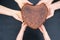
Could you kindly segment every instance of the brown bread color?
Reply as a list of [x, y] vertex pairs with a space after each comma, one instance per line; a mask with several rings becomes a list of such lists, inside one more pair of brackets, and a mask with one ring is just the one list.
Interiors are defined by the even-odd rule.
[[48, 9], [46, 5], [43, 3], [42, 3], [39, 5], [33, 5], [26, 3], [22, 8], [21, 13], [22, 11], [22, 16], [23, 20], [30, 28], [35, 29], [36, 29], [42, 25], [45, 21], [48, 13]]

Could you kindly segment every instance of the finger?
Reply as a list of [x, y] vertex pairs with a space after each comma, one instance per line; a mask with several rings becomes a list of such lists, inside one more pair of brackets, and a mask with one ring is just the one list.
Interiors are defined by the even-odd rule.
[[27, 0], [15, 0], [21, 9], [23, 7], [25, 3], [33, 4]]
[[41, 0], [44, 2], [50, 4], [54, 1], [52, 0]]
[[16, 20], [23, 22], [22, 15], [21, 16], [21, 11], [18, 11], [18, 12], [12, 15]]
[[24, 31], [25, 31], [27, 24], [23, 23], [22, 24], [19, 34], [18, 32], [18, 35], [16, 39], [17, 40], [23, 40]]
[[52, 0], [43, 0], [39, 1], [37, 5], [40, 5], [41, 3], [50, 4], [54, 1]]
[[54, 10], [50, 8], [49, 12], [46, 19], [48, 19], [54, 16]]
[[35, 5], [41, 5], [39, 4], [44, 3], [42, 0], [40, 1]]
[[42, 33], [46, 32], [46, 30], [44, 25], [41, 25], [39, 28], [39, 29]]
[[28, 3], [32, 5], [34, 3], [32, 3], [27, 0], [25, 0], [25, 3]]
[[14, 17], [15, 19], [20, 21], [23, 22], [21, 14], [21, 12], [16, 10], [10, 9], [1, 5], [0, 6], [0, 14], [2, 14]]

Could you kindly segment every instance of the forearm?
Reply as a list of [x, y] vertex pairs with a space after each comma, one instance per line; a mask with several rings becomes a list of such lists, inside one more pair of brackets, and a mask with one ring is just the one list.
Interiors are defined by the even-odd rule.
[[53, 10], [60, 9], [60, 1], [56, 2], [52, 4], [51, 5], [51, 9]]
[[26, 0], [15, 0], [20, 8], [22, 8], [23, 4], [24, 6], [24, 1]]
[[43, 25], [39, 27], [39, 29], [42, 33], [44, 38], [44, 40], [51, 40], [48, 34], [44, 25]]
[[27, 26], [26, 24], [22, 23], [21, 29], [18, 35], [17, 36], [16, 40], [23, 40], [23, 38], [24, 32]]
[[13, 10], [5, 7], [1, 5], [0, 6], [0, 14], [2, 14], [12, 16], [13, 13], [17, 13], [18, 11]]
[[44, 36], [44, 40], [51, 40], [47, 32], [46, 32], [42, 35]]

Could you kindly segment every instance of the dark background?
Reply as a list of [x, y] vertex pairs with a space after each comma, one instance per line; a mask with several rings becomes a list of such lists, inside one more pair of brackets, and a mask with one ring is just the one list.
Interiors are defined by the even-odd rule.
[[[23, 24], [19, 21], [18, 21], [12, 17], [4, 15], [0, 15], [0, 40], [15, 40], [18, 33], [21, 27], [21, 24]], [[46, 21], [44, 24], [52, 40], [60, 40], [60, 10], [56, 10], [53, 17], [47, 20]], [[44, 40], [42, 34], [38, 29], [36, 30], [30, 29], [32, 28], [27, 28], [24, 34], [23, 40]], [[17, 4], [14, 0], [0, 0], [0, 5], [2, 5], [15, 10], [20, 10], [20, 9]], [[37, 3], [38, 3], [39, 0], [28, 0], [31, 2], [35, 5]], [[59, 0], [54, 0], [54, 2], [53, 3], [58, 1]]]

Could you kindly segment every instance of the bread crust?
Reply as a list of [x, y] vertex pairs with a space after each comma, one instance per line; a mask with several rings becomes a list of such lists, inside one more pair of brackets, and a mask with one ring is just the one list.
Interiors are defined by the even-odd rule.
[[23, 20], [30, 28], [35, 29], [36, 29], [42, 25], [45, 21], [48, 14], [48, 10], [47, 6], [43, 3], [42, 3], [39, 5], [33, 5], [26, 3], [22, 8], [22, 10], [21, 11]]

